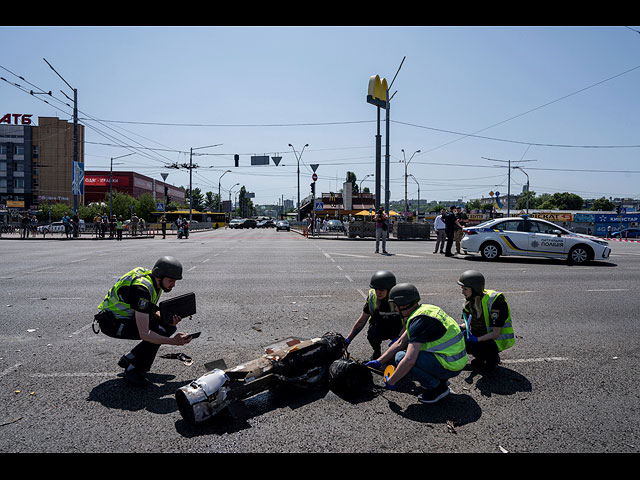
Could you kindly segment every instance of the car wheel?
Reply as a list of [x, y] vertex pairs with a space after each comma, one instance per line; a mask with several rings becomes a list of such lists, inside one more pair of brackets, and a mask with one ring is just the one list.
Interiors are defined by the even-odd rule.
[[582, 245], [575, 245], [570, 251], [567, 259], [569, 263], [576, 264], [584, 264], [588, 262], [591, 258], [591, 254], [590, 250], [586, 247]]
[[500, 246], [494, 242], [487, 242], [481, 246], [480, 251], [482, 257], [486, 260], [496, 260], [500, 256], [501, 252]]

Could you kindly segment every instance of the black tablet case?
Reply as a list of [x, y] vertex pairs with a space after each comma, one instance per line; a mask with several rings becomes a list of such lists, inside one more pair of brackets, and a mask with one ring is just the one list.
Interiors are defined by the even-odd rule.
[[190, 316], [196, 313], [196, 308], [195, 293], [192, 292], [174, 297], [160, 302], [159, 304], [161, 319], [162, 322], [168, 324], [172, 322], [173, 315], [177, 315], [183, 318]]

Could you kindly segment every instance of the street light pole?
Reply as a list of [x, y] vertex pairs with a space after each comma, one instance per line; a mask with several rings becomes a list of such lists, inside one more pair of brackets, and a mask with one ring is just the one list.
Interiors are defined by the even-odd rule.
[[420, 185], [419, 183], [413, 174], [409, 174], [410, 177], [416, 182], [418, 190], [418, 205], [417, 212], [416, 223], [419, 218], [420, 208]]
[[408, 162], [406, 159], [405, 152], [402, 148], [403, 158], [404, 156], [405, 172], [405, 213], [408, 212], [407, 188], [407, 167], [416, 153], [420, 153], [420, 150], [415, 151], [410, 158]]
[[109, 219], [111, 219], [112, 215], [112, 195], [113, 173], [113, 160], [121, 158], [132, 155], [135, 153], [131, 153], [121, 156], [117, 157], [113, 157], [111, 158], [110, 169], [110, 202], [109, 215]]
[[297, 219], [300, 223], [300, 160], [304, 151], [308, 144], [304, 145], [299, 156], [292, 144], [287, 144], [292, 148], [297, 161]]
[[218, 212], [220, 212], [221, 198], [221, 179], [226, 173], [230, 173], [232, 171], [230, 170], [226, 170], [219, 178], [219, 182], [218, 201]]
[[362, 194], [362, 184], [366, 178], [367, 178], [374, 175], [375, 174], [368, 174], [361, 180], [359, 188], [359, 193]]
[[190, 147], [190, 151], [189, 174], [190, 177], [189, 196], [190, 203], [189, 208], [189, 222], [191, 225], [192, 219], [192, 206], [193, 202], [192, 191], [192, 171], [193, 167], [192, 158], [194, 149], [201, 149], [219, 146], [220, 144], [214, 144], [216, 145], [211, 145], [199, 147]]
[[515, 166], [514, 169], [518, 169], [522, 171], [527, 177], [527, 183], [526, 188], [527, 186], [526, 206], [526, 210], [527, 214], [529, 213], [529, 176], [523, 168], [518, 166]]

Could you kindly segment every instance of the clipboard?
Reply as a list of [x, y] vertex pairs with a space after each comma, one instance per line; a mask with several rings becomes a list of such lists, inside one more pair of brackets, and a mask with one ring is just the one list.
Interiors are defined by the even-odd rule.
[[160, 314], [162, 323], [169, 324], [171, 323], [174, 315], [177, 315], [183, 318], [190, 316], [196, 313], [196, 306], [195, 293], [191, 292], [186, 294], [180, 295], [160, 302], [158, 306], [160, 310]]

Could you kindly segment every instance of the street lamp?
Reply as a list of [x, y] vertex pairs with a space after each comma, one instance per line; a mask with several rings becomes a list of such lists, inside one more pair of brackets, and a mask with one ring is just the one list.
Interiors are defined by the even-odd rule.
[[420, 185], [419, 183], [413, 174], [409, 174], [410, 177], [416, 182], [418, 190], [418, 207], [417, 212], [418, 212], [416, 221], [416, 223], [419, 218], [420, 202]]
[[527, 183], [526, 187], [527, 191], [526, 202], [526, 209], [527, 215], [529, 212], [529, 176], [523, 168], [518, 166], [515, 166], [514, 169], [518, 169], [522, 171], [527, 177]]
[[219, 178], [219, 183], [218, 202], [218, 212], [220, 212], [221, 196], [221, 179], [226, 173], [230, 173], [232, 171], [230, 170], [226, 170]]
[[359, 188], [359, 193], [362, 193], [362, 184], [366, 178], [367, 178], [374, 175], [375, 174], [369, 174], [367, 175], [361, 180]]
[[[132, 153], [124, 155], [117, 157], [113, 157], [111, 158], [110, 167], [110, 194], [109, 219], [111, 219], [112, 215], [112, 197], [113, 169], [113, 160], [116, 159], [123, 158], [127, 156], [133, 155], [135, 153]], [[116, 163], [119, 164], [123, 164], [121, 163]]]
[[232, 189], [239, 185], [239, 183], [234, 184], [229, 190], [229, 197], [230, 209], [230, 213], [229, 217], [231, 220], [232, 206], [231, 201], [231, 197]]
[[189, 222], [191, 225], [192, 219], [192, 205], [193, 201], [192, 192], [192, 172], [193, 166], [192, 162], [193, 150], [208, 148], [223, 145], [221, 144], [214, 144], [216, 145], [211, 145], [199, 147], [190, 147], [190, 156], [189, 171], [190, 175], [189, 198]]
[[297, 195], [298, 199], [297, 206], [297, 215], [298, 223], [300, 220], [300, 160], [304, 151], [304, 150], [309, 144], [305, 144], [300, 153], [300, 155], [298, 155], [295, 149], [292, 144], [287, 144], [292, 148], [297, 161]]
[[404, 156], [405, 172], [405, 214], [408, 210], [407, 191], [407, 167], [416, 153], [420, 153], [420, 150], [415, 151], [410, 158], [408, 162], [406, 159], [405, 152], [402, 148], [403, 158]]

